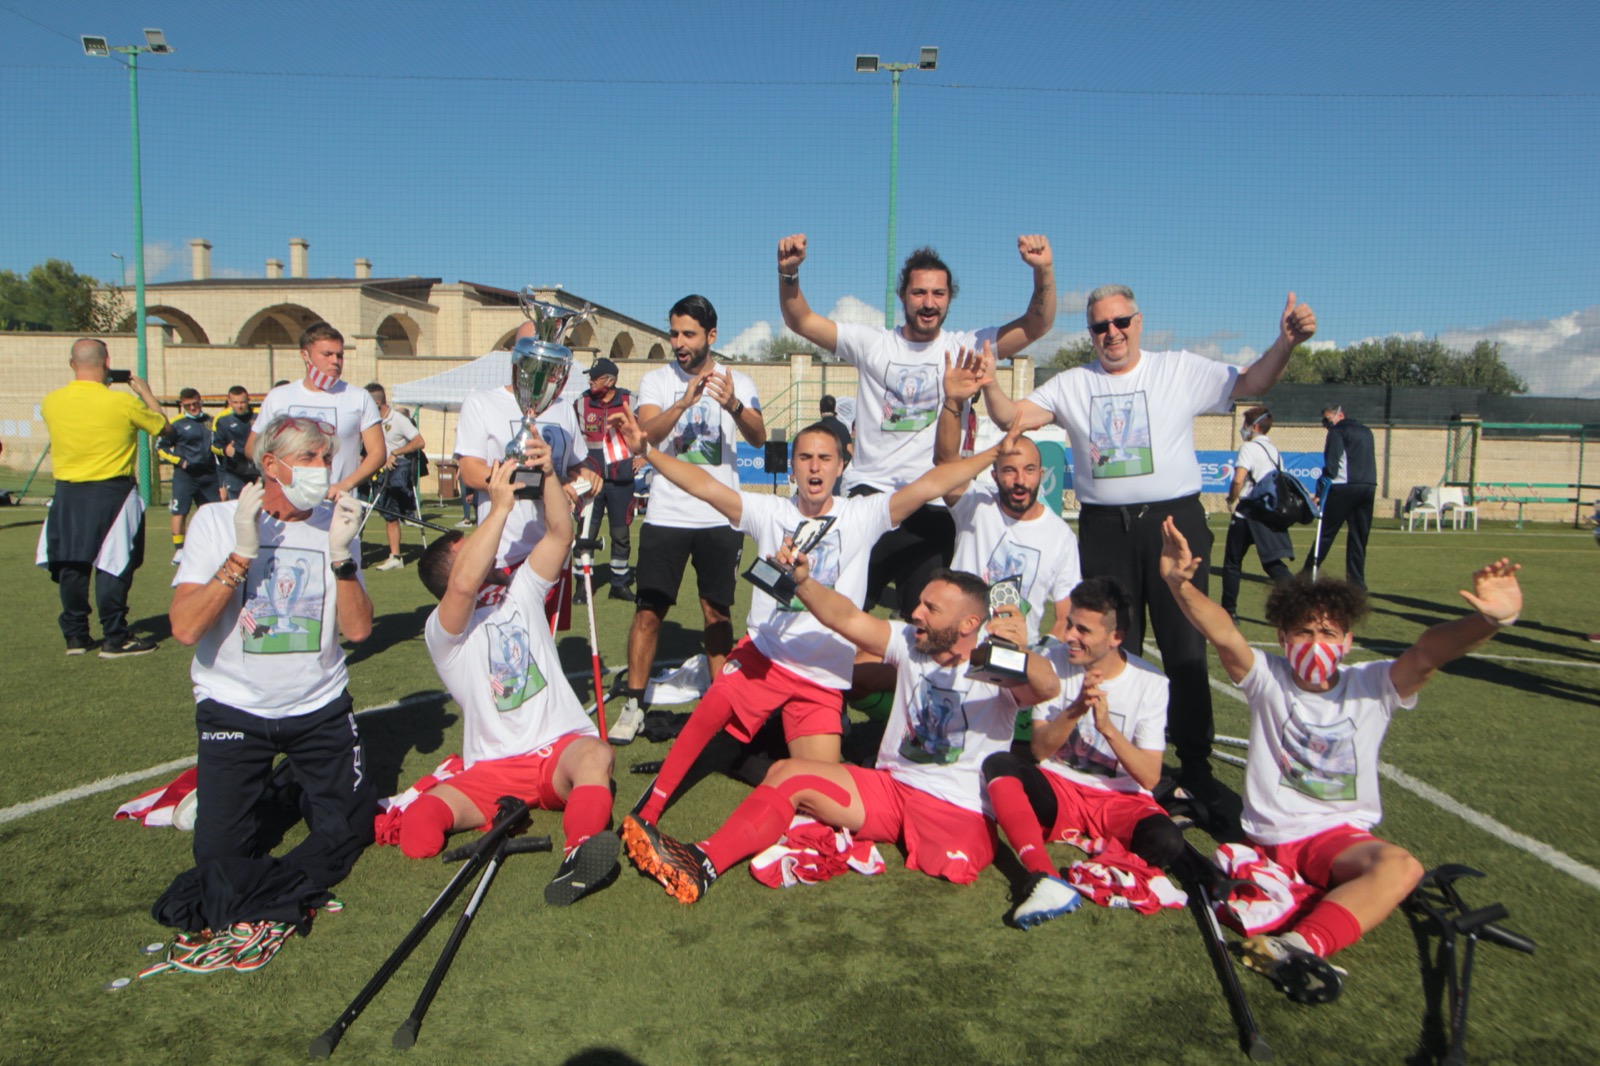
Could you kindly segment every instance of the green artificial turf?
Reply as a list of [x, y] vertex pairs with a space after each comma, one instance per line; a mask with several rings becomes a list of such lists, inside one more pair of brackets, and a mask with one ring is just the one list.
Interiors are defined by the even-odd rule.
[[[1188, 911], [1146, 917], [1091, 906], [1027, 933], [1004, 926], [1010, 887], [997, 867], [964, 889], [906, 871], [891, 847], [885, 874], [775, 892], [733, 869], [694, 907], [681, 906], [627, 868], [616, 885], [567, 909], [547, 909], [540, 893], [557, 865], [555, 854], [512, 857], [501, 873], [407, 1060], [420, 1063], [1243, 1062], [1227, 1008]], [[160, 975], [111, 993], [103, 986], [146, 965], [140, 946], [170, 937], [149, 918], [149, 905], [189, 862], [189, 835], [111, 819], [116, 805], [161, 781], [155, 777], [0, 822], [0, 1062], [304, 1062], [307, 1043], [329, 1025], [447, 881], [451, 869], [374, 847], [337, 891], [345, 905], [255, 974]], [[1472, 568], [1502, 554], [1524, 563], [1524, 619], [1483, 651], [1519, 660], [1471, 659], [1445, 669], [1390, 729], [1384, 760], [1479, 812], [1597, 868], [1600, 648], [1582, 639], [1599, 625], [1600, 556], [1587, 534], [1552, 527], [1522, 532], [1488, 527], [1478, 533], [1374, 533], [1368, 564], [1375, 608], [1351, 661], [1395, 652], [1427, 625], [1464, 610], [1456, 594]], [[151, 512], [148, 562], [133, 586], [134, 628], [163, 638], [157, 653], [128, 661], [63, 657], [54, 585], [31, 564], [42, 509], [0, 509], [0, 571], [4, 576], [0, 705], [8, 746], [0, 809], [194, 754], [188, 651], [168, 638], [165, 514]], [[1540, 942], [1533, 959], [1488, 946], [1478, 953], [1467, 1053], [1476, 1062], [1591, 1063], [1599, 1060], [1600, 891], [1387, 781], [1382, 835], [1411, 849], [1426, 866], [1466, 861], [1489, 876], [1462, 886], [1469, 903], [1506, 902], [1510, 926]], [[1351, 971], [1343, 999], [1321, 1009], [1296, 1006], [1240, 971], [1261, 1028], [1282, 1063], [1400, 1063], [1416, 1051], [1424, 1012], [1415, 941], [1398, 914], [1337, 960]], [[366, 576], [378, 612], [374, 638], [351, 653], [351, 691], [358, 709], [399, 704], [361, 718], [380, 791], [397, 792], [459, 747], [459, 712], [442, 697], [420, 636], [429, 600], [411, 568]], [[350, 1030], [334, 1061], [383, 1060], [445, 937], [441, 927]], [[747, 791], [716, 777], [697, 787], [664, 817], [664, 829], [692, 841], [710, 832]], [[663, 629], [661, 660], [696, 651], [699, 625], [689, 589]], [[631, 608], [600, 593], [596, 607], [605, 663], [620, 664]], [[647, 781], [627, 768], [667, 749], [641, 741], [618, 751], [618, 816], [632, 805]], [[582, 612], [559, 646], [580, 696], [588, 697], [588, 648]], [[1240, 604], [1251, 640], [1272, 639], [1259, 618], [1265, 583], [1249, 580]], [[1218, 732], [1244, 734], [1243, 706], [1217, 693]], [[538, 812], [533, 831], [559, 836], [559, 815]], [[367, 533], [369, 566], [383, 556], [376, 528]], [[1219, 765], [1219, 777], [1239, 788], [1241, 771]], [[1063, 864], [1078, 853], [1052, 844]]]

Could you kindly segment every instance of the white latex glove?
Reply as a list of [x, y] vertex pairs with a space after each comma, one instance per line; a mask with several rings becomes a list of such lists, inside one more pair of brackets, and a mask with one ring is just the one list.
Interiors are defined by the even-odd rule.
[[260, 480], [246, 484], [240, 492], [234, 519], [236, 538], [234, 553], [243, 558], [256, 559], [259, 552], [258, 518], [261, 511], [264, 497], [264, 489]]
[[351, 559], [351, 546], [359, 530], [362, 511], [361, 503], [352, 495], [342, 495], [335, 504], [329, 527], [329, 560], [335, 567]]

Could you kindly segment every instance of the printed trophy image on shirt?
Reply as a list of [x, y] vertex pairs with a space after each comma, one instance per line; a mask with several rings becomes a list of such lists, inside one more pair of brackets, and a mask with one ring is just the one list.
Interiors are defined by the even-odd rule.
[[723, 430], [720, 408], [710, 400], [702, 399], [687, 411], [676, 424], [672, 437], [673, 450], [678, 459], [698, 465], [721, 465], [723, 461]]
[[489, 681], [497, 710], [504, 712], [516, 710], [545, 687], [546, 681], [532, 658], [528, 633], [519, 612], [514, 612], [506, 623], [487, 623], [488, 669]]
[[1298, 706], [1292, 703], [1290, 713], [1283, 726], [1281, 737], [1283, 755], [1280, 764], [1281, 784], [1312, 798], [1327, 801], [1345, 801], [1358, 799], [1357, 780], [1358, 763], [1355, 742], [1356, 727], [1353, 720], [1347, 719], [1325, 725], [1313, 725], [1298, 716]]
[[[1023, 683], [1027, 677], [1027, 652], [1008, 640], [990, 635], [972, 653], [966, 673], [967, 677], [999, 685], [1013, 685]], [[1002, 607], [1016, 607], [1025, 614], [1026, 610], [1021, 593], [1022, 578], [1014, 576], [1002, 579], [990, 585], [988, 592], [990, 618], [996, 617]]]
[[240, 618], [244, 652], [248, 654], [275, 654], [320, 651], [326, 566], [322, 552], [278, 546], [262, 548], [261, 557], [252, 563], [247, 596]]
[[[1038, 549], [1014, 543], [1007, 536], [996, 545], [984, 567], [982, 579], [991, 586], [1011, 578], [1018, 578], [1018, 589], [1024, 589], [1032, 586], [1040, 564], [1041, 554]], [[1032, 605], [1019, 593], [1018, 606], [1025, 616], [1032, 610]], [[1000, 604], [991, 603], [991, 608]]]
[[[1097, 729], [1091, 712], [1081, 718], [1055, 757], [1081, 773], [1112, 778], [1117, 776], [1119, 760]], [[1112, 724], [1117, 731], [1127, 736], [1126, 715], [1109, 712]]]
[[1145, 393], [1092, 397], [1091, 402], [1091, 446], [1095, 479], [1103, 479], [1148, 475], [1155, 471], [1148, 410]]
[[[798, 553], [806, 555], [810, 562], [812, 579], [831, 588], [838, 581], [841, 553], [838, 535], [833, 529], [838, 516], [827, 515], [802, 520], [790, 536]], [[804, 607], [796, 597], [797, 584], [793, 577], [793, 567], [759, 556], [742, 576], [778, 601], [778, 610], [803, 611]]]
[[935, 367], [891, 363], [886, 378], [887, 389], [883, 405], [881, 429], [893, 432], [914, 432], [932, 425], [937, 417], [940, 399]]
[[931, 679], [924, 678], [907, 711], [909, 728], [900, 745], [900, 755], [912, 762], [927, 764], [951, 764], [958, 760], [964, 749], [967, 722], [960, 693], [936, 686]]

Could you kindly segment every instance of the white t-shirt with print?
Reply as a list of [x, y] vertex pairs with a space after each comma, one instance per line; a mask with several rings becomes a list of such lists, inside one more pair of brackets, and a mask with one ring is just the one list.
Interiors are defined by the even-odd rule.
[[[471, 391], [462, 404], [457, 423], [454, 455], [493, 463], [503, 459], [507, 445], [522, 431], [522, 412], [508, 387]], [[536, 427], [553, 451], [553, 468], [565, 479], [587, 455], [572, 405], [558, 401], [536, 418]], [[519, 499], [508, 519], [496, 553], [496, 565], [502, 567], [522, 562], [546, 532], [541, 501]], [[492, 508], [486, 493], [479, 494], [478, 521], [483, 522]]]
[[1197, 494], [1201, 487], [1201, 473], [1193, 442], [1193, 418], [1202, 413], [1226, 413], [1239, 368], [1185, 351], [1143, 353], [1139, 363], [1125, 374], [1109, 375], [1097, 362], [1058, 374], [1025, 398], [1048, 412], [1068, 434], [1073, 454], [1074, 490], [1080, 502], [1098, 505], [1123, 505], [1155, 502]]
[[[1101, 683], [1112, 723], [1135, 747], [1145, 751], [1164, 752], [1169, 680], [1148, 662], [1129, 653], [1122, 673]], [[1120, 792], [1150, 794], [1129, 775], [1110, 744], [1096, 727], [1092, 711], [1084, 713], [1062, 746], [1039, 765], [1045, 770], [1084, 787]], [[1032, 708], [1032, 718], [1035, 723], [1047, 723], [1061, 716], [1082, 691], [1085, 669], [1069, 663], [1067, 646], [1057, 641], [1041, 652], [1051, 662], [1063, 685], [1058, 698]]]
[[1008, 689], [966, 677], [967, 661], [950, 669], [914, 649], [915, 628], [907, 624], [895, 626], [882, 661], [898, 668], [894, 703], [877, 756], [876, 767], [887, 771], [899, 782], [976, 813], [991, 814], [980, 769], [987, 756], [1010, 749], [1020, 704]]
[[[739, 484], [736, 462], [737, 445], [743, 438], [732, 415], [705, 394], [685, 412], [658, 448], [667, 454], [702, 467], [723, 484], [737, 491]], [[713, 507], [663, 478], [653, 479], [645, 522], [666, 527], [697, 529], [729, 525], [725, 517]], [[687, 374], [675, 362], [647, 373], [640, 382], [635, 410], [648, 405], [666, 410], [684, 396], [696, 376]], [[753, 381], [747, 375], [719, 364], [714, 371], [719, 374], [731, 374], [735, 397], [747, 407], [760, 411], [760, 401]]]
[[962, 347], [979, 350], [984, 340], [996, 341], [999, 329], [992, 327], [973, 332], [943, 330], [935, 340], [919, 344], [907, 341], [900, 330], [839, 322], [835, 355], [858, 369], [859, 381], [854, 428], [854, 458], [844, 474], [845, 491], [864, 484], [888, 493], [900, 489], [933, 467], [936, 425], [943, 398], [944, 359], [947, 353], [953, 361]]
[[[1240, 501], [1248, 499], [1261, 479], [1278, 468], [1281, 463], [1281, 455], [1277, 447], [1267, 437], [1261, 436], [1245, 442], [1236, 453], [1235, 469], [1243, 469], [1248, 473], [1240, 495]], [[1245, 521], [1244, 506], [1235, 509], [1233, 521]]]
[[389, 415], [382, 418], [386, 448], [391, 455], [406, 444], [417, 437], [419, 431], [413, 422], [404, 414], [391, 406]]
[[1038, 640], [1046, 603], [1062, 602], [1082, 579], [1077, 540], [1069, 525], [1046, 506], [1038, 517], [1025, 521], [1013, 518], [1000, 506], [998, 489], [973, 483], [950, 509], [957, 531], [952, 569], [975, 574], [989, 584], [1020, 575], [1030, 644]]
[[[747, 634], [764, 656], [788, 670], [828, 688], [844, 690], [851, 686], [856, 647], [817, 620], [797, 599], [781, 605], [765, 590], [753, 586], [751, 604], [746, 620]], [[876, 541], [893, 527], [889, 516], [889, 494], [879, 494], [851, 499], [834, 497], [826, 516], [836, 519], [820, 542], [808, 554], [813, 579], [837, 591], [859, 607], [865, 597], [869, 556]], [[742, 493], [743, 509], [738, 529], [756, 541], [759, 559], [775, 554], [786, 536], [794, 533], [805, 519], [791, 498]]]
[[361, 464], [362, 431], [383, 421], [375, 402], [366, 389], [353, 387], [341, 380], [325, 391], [311, 390], [300, 379], [271, 389], [263, 400], [252, 424], [253, 431], [261, 433], [272, 419], [283, 415], [312, 418], [334, 426], [337, 445], [331, 468], [331, 482], [337, 483], [352, 475]]
[[462, 634], [452, 635], [443, 630], [437, 607], [425, 624], [425, 642], [439, 676], [463, 713], [463, 758], [468, 768], [478, 761], [530, 754], [570, 734], [599, 736], [564, 674], [544, 613], [544, 600], [552, 585], [524, 565], [514, 574], [506, 597], [497, 605], [476, 609]]
[[[328, 558], [328, 529], [333, 505], [324, 502], [305, 521], [283, 522], [263, 512], [257, 520], [260, 549], [243, 583], [232, 591], [224, 610], [197, 642], [190, 672], [196, 700], [210, 699], [264, 718], [277, 719], [306, 714], [325, 706], [344, 691], [349, 681], [338, 627], [336, 585]], [[207, 584], [237, 545], [234, 521], [238, 500], [201, 506], [189, 525], [183, 558], [172, 585]]]
[[1271, 845], [1299, 840], [1345, 824], [1368, 830], [1381, 820], [1378, 764], [1382, 742], [1394, 710], [1416, 706], [1416, 694], [1404, 700], [1392, 684], [1390, 660], [1340, 666], [1336, 684], [1326, 693], [1307, 693], [1296, 685], [1287, 659], [1255, 649], [1251, 669], [1238, 684], [1247, 701], [1251, 718], [1242, 825], [1250, 839]]

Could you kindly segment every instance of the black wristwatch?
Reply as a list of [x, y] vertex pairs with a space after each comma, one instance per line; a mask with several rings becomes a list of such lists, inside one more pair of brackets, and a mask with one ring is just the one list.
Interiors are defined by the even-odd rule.
[[745, 407], [742, 401], [736, 398], [734, 407], [729, 410], [729, 414], [736, 419], [741, 414]]
[[352, 558], [333, 566], [333, 574], [336, 580], [349, 580], [355, 578], [358, 572], [357, 562]]

